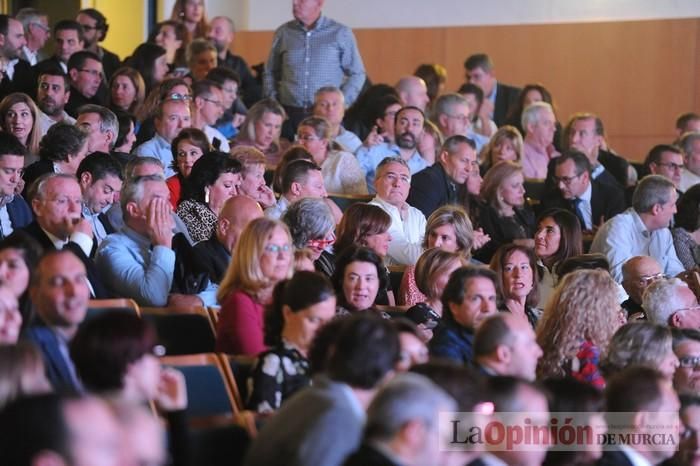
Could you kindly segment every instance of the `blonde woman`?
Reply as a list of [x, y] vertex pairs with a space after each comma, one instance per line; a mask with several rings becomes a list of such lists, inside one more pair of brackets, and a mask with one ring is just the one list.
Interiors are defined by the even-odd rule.
[[506, 125], [498, 129], [491, 138], [488, 144], [484, 146], [479, 156], [482, 166], [482, 172], [485, 173], [495, 164], [502, 161], [508, 161], [515, 162], [519, 164], [521, 160], [523, 147], [523, 139], [519, 131], [513, 126]]
[[217, 330], [217, 351], [233, 354], [240, 354], [254, 356], [266, 349], [263, 340], [263, 322], [264, 306], [270, 303], [274, 286], [282, 280], [290, 278], [293, 272], [293, 248], [289, 230], [282, 222], [265, 218], [259, 218], [252, 221], [243, 231], [234, 249], [231, 262], [217, 292], [217, 299], [221, 305], [220, 318]]
[[612, 337], [621, 324], [619, 303], [617, 297], [617, 286], [608, 272], [601, 270], [578, 270], [568, 274], [562, 279], [547, 303], [537, 329], [537, 341], [544, 353], [538, 364], [537, 373], [539, 379], [571, 376], [578, 380], [602, 388], [605, 382], [598, 368], [600, 356], [606, 352]]
[[280, 138], [282, 126], [287, 117], [286, 113], [282, 106], [273, 99], [268, 98], [259, 101], [250, 108], [236, 138], [233, 142], [233, 146], [253, 146], [265, 154], [267, 168], [276, 168], [283, 154], [289, 145], [288, 141]]

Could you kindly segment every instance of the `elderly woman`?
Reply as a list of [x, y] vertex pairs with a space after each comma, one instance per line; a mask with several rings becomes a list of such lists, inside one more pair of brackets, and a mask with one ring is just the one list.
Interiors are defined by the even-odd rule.
[[502, 161], [507, 161], [520, 163], [523, 147], [523, 140], [519, 131], [513, 126], [506, 125], [499, 128], [484, 147], [479, 156], [481, 163], [481, 172], [485, 173], [495, 164]]
[[249, 409], [262, 413], [274, 412], [294, 393], [310, 384], [308, 353], [312, 342], [318, 330], [336, 315], [336, 300], [333, 287], [326, 277], [314, 272], [303, 271], [297, 273], [290, 279], [278, 283], [274, 290], [272, 304], [266, 309], [264, 330], [265, 342], [271, 349], [259, 355], [252, 369], [248, 382], [251, 389], [246, 403]]
[[629, 366], [643, 366], [656, 369], [664, 375], [671, 382], [676, 369], [679, 365], [679, 361], [672, 348], [673, 339], [670, 328], [666, 326], [647, 322], [635, 322], [626, 324], [619, 328], [610, 341], [607, 351], [601, 359], [600, 368], [603, 374], [607, 377]]
[[231, 151], [231, 157], [239, 161], [242, 165], [241, 180], [242, 178], [240, 189], [241, 193], [253, 199], [260, 204], [263, 209], [273, 206], [276, 201], [273, 191], [267, 185], [265, 179], [265, 165], [266, 161], [263, 153], [254, 147], [248, 146], [236, 146]]
[[233, 143], [235, 145], [253, 146], [263, 152], [266, 158], [266, 165], [271, 168], [276, 167], [288, 145], [288, 141], [280, 139], [282, 125], [287, 116], [281, 105], [272, 99], [263, 99], [255, 104], [250, 108], [237, 136]]
[[681, 197], [677, 205], [677, 212], [674, 218], [674, 228], [671, 229], [675, 249], [678, 257], [686, 270], [691, 270], [697, 268], [700, 262], [700, 185], [695, 185], [688, 189]]
[[540, 310], [534, 309], [538, 299], [536, 271], [536, 257], [530, 248], [513, 244], [507, 244], [499, 248], [490, 263], [490, 267], [497, 275], [502, 297], [501, 309], [527, 320], [534, 329], [541, 314]]
[[582, 234], [580, 223], [574, 214], [566, 210], [560, 209], [550, 209], [540, 214], [537, 220], [537, 228], [535, 234], [535, 246], [534, 251], [538, 261], [539, 272], [538, 302], [537, 307], [543, 309], [558, 280], [558, 267], [568, 258], [581, 255], [583, 251]]
[[[381, 258], [371, 249], [364, 247], [351, 246], [343, 251], [338, 257], [335, 272], [332, 278], [332, 282], [335, 288], [338, 299], [338, 305], [337, 314], [342, 315], [370, 310], [375, 311], [375, 307], [380, 290], [385, 289], [388, 285], [388, 275]], [[382, 314], [386, 319], [389, 315]]]
[[532, 247], [534, 242], [531, 238], [535, 230], [535, 219], [533, 211], [526, 202], [522, 168], [514, 162], [498, 162], [489, 170], [484, 179], [481, 191], [481, 196], [484, 202], [480, 207], [478, 224], [491, 239], [475, 253], [475, 258], [488, 263], [498, 247], [511, 242]]
[[354, 155], [343, 150], [332, 138], [330, 125], [326, 119], [320, 117], [312, 116], [301, 121], [297, 130], [297, 140], [312, 156], [315, 163], [321, 167], [326, 190], [331, 193], [350, 194], [368, 194], [365, 175]]
[[617, 297], [617, 287], [610, 274], [602, 270], [578, 270], [564, 276], [546, 305], [537, 329], [537, 341], [543, 351], [543, 355], [538, 364], [538, 378], [559, 377], [569, 376], [602, 389], [605, 383], [599, 369], [599, 357], [607, 351], [610, 340], [621, 324], [621, 311]]
[[210, 152], [200, 157], [195, 163], [184, 187], [182, 199], [176, 212], [185, 224], [192, 239], [196, 242], [208, 240], [214, 231], [219, 213], [225, 202], [231, 197], [237, 195], [240, 182], [241, 164], [237, 161], [229, 158], [227, 154], [219, 152]]
[[22, 144], [26, 147], [28, 152], [33, 158], [25, 161], [25, 166], [35, 159], [39, 151], [40, 132], [38, 126], [38, 108], [32, 99], [27, 95], [23, 93], [13, 93], [8, 95], [0, 101], [0, 128], [6, 132], [15, 135]]
[[329, 277], [333, 275], [335, 258], [327, 249], [335, 243], [335, 223], [331, 212], [324, 200], [315, 198], [304, 198], [292, 204], [282, 217], [282, 221], [288, 226], [294, 247], [298, 249], [304, 248], [309, 249], [317, 271]]
[[293, 246], [289, 231], [284, 223], [266, 218], [259, 218], [250, 222], [243, 231], [234, 249], [231, 262], [217, 292], [217, 298], [221, 306], [220, 318], [217, 327], [216, 347], [219, 352], [255, 356], [267, 349], [264, 343], [263, 333], [263, 314], [264, 306], [272, 302], [273, 289], [280, 281], [291, 278], [293, 271]]
[[143, 103], [145, 99], [146, 91], [146, 86], [143, 78], [140, 73], [136, 69], [129, 67], [123, 67], [116, 70], [111, 77], [109, 85], [110, 91], [109, 107], [112, 109], [118, 109], [134, 115]]
[[170, 192], [170, 202], [175, 210], [180, 202], [182, 187], [190, 175], [195, 162], [198, 160], [206, 153], [210, 152], [211, 148], [207, 136], [201, 130], [194, 128], [185, 128], [174, 138], [171, 144], [173, 159], [172, 167], [176, 174], [167, 179], [166, 183]]

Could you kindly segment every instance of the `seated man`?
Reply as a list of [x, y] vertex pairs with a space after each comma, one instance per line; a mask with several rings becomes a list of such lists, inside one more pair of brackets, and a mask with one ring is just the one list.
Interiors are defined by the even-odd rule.
[[473, 141], [463, 135], [457, 135], [448, 138], [444, 143], [436, 163], [413, 176], [407, 202], [421, 211], [427, 219], [436, 209], [447, 204], [457, 204], [460, 191], [471, 173], [480, 170]]
[[554, 175], [553, 179], [557, 188], [553, 193], [542, 200], [542, 211], [556, 207], [566, 209], [578, 217], [582, 231], [593, 231], [606, 221], [625, 210], [624, 193], [614, 180], [612, 184], [604, 183], [592, 178], [590, 162], [586, 155], [576, 150], [570, 150], [553, 160]]
[[397, 376], [381, 388], [368, 408], [363, 442], [359, 449], [347, 458], [343, 466], [390, 465], [398, 464], [413, 465], [448, 464], [441, 461], [442, 457], [451, 453], [440, 451], [439, 434], [440, 412], [453, 412], [457, 410], [457, 404], [445, 391], [423, 376], [411, 373], [405, 373]]
[[175, 282], [176, 262], [176, 253], [173, 249], [174, 223], [171, 206], [169, 202], [169, 191], [162, 177], [158, 175], [148, 175], [128, 181], [122, 191], [120, 200], [125, 224], [121, 231], [108, 236], [101, 244], [97, 256], [96, 261], [114, 292], [118, 296], [134, 299], [139, 305], [160, 307], [168, 305], [189, 306], [216, 305], [215, 292], [209, 284], [207, 276], [206, 282], [197, 285], [196, 296], [170, 292]]
[[83, 206], [82, 213], [84, 218], [90, 221], [97, 245], [101, 243], [107, 235], [114, 232], [106, 218], [106, 212], [112, 205], [118, 197], [121, 190], [123, 179], [121, 167], [116, 158], [107, 153], [95, 152], [86, 157], [80, 164], [76, 175], [79, 181], [83, 198]]
[[668, 225], [676, 211], [677, 196], [675, 187], [671, 181], [659, 175], [649, 175], [641, 180], [635, 188], [631, 208], [607, 221], [598, 231], [592, 243], [590, 251], [604, 254], [608, 259], [611, 269], [611, 274], [618, 283], [622, 280], [621, 267], [629, 258], [640, 255], [650, 256], [657, 261], [666, 275], [675, 276], [685, 270], [676, 254]]
[[88, 135], [88, 153], [98, 152], [109, 153], [113, 150], [119, 133], [119, 123], [115, 113], [105, 107], [91, 104], [88, 104], [78, 108], [76, 125], [84, 130]]
[[499, 126], [506, 124], [509, 108], [515, 104], [522, 89], [504, 83], [497, 80], [492, 59], [487, 54], [481, 53], [476, 53], [468, 57], [464, 63], [466, 82], [479, 86], [483, 90], [485, 111], [494, 122]]
[[25, 227], [32, 221], [32, 215], [28, 205], [22, 196], [15, 194], [18, 185], [21, 180], [22, 172], [27, 152], [26, 147], [20, 143], [18, 139], [10, 133], [0, 132], [0, 237], [7, 237], [13, 230]]
[[82, 262], [86, 270], [92, 296], [98, 299], [110, 297], [104, 286], [97, 269], [91, 259], [96, 249], [92, 228], [89, 221], [81, 217], [83, 205], [81, 189], [75, 177], [70, 175], [51, 173], [41, 177], [32, 185], [30, 198], [35, 220], [23, 229], [47, 251], [67, 249], [74, 253]]
[[75, 124], [75, 119], [66, 113], [64, 109], [68, 101], [70, 94], [70, 85], [68, 76], [59, 68], [50, 68], [39, 75], [36, 103], [40, 111], [37, 116], [37, 127], [42, 138], [51, 126], [57, 123], [64, 122], [71, 124]]
[[674, 377], [673, 381], [676, 392], [680, 395], [693, 396], [695, 397], [700, 396], [700, 363], [700, 330], [696, 329], [678, 329], [673, 331], [673, 350], [679, 361], [679, 365], [674, 373]]
[[331, 86], [323, 86], [315, 92], [314, 100], [313, 115], [321, 117], [326, 119], [330, 126], [331, 138], [343, 148], [343, 150], [354, 153], [361, 147], [362, 141], [352, 132], [344, 128], [342, 123], [345, 113], [345, 100], [344, 95], [339, 88]]
[[543, 181], [546, 177], [549, 160], [559, 155], [553, 145], [554, 134], [556, 129], [556, 118], [550, 104], [543, 102], [535, 102], [524, 109], [522, 116], [522, 126], [525, 132], [522, 157], [523, 173], [526, 179], [538, 179]]
[[90, 294], [86, 278], [86, 270], [83, 264], [70, 250], [48, 251], [40, 260], [31, 281], [29, 292], [37, 317], [36, 321], [27, 328], [24, 338], [33, 342], [42, 353], [47, 377], [56, 391], [81, 391], [81, 386], [73, 363], [69, 355], [68, 345], [85, 317], [87, 311]]
[[106, 104], [98, 92], [103, 79], [103, 66], [98, 56], [92, 52], [83, 50], [72, 54], [69, 59], [67, 65], [70, 82], [70, 94], [69, 99], [65, 107], [66, 112], [75, 118], [77, 118], [78, 109], [84, 105], [89, 104], [94, 104], [102, 106]]
[[444, 138], [448, 138], [455, 135], [460, 135], [465, 136], [473, 141], [477, 152], [480, 152], [483, 147], [488, 143], [489, 138], [474, 131], [470, 118], [469, 104], [466, 98], [460, 94], [456, 93], [441, 95], [435, 102], [435, 106], [433, 121], [437, 126]]
[[694, 112], [688, 112], [680, 115], [677, 119], [675, 125], [676, 141], [672, 144], [679, 145], [678, 142], [685, 133], [692, 132], [700, 132], [700, 115]]
[[650, 322], [677, 328], [700, 328], [700, 308], [696, 296], [686, 283], [677, 278], [670, 278], [666, 279], [660, 279], [648, 286], [643, 295], [642, 306], [646, 313], [647, 318]]
[[220, 151], [229, 152], [230, 148], [228, 141], [222, 133], [213, 127], [223, 114], [226, 109], [224, 105], [224, 99], [222, 87], [217, 83], [206, 79], [196, 82], [193, 86], [192, 90], [193, 94], [192, 115], [191, 122], [193, 127], [202, 130], [206, 135], [213, 148]]
[[394, 87], [401, 101], [404, 106], [414, 106], [425, 112], [427, 106], [430, 100], [428, 93], [427, 86], [424, 80], [419, 77], [413, 76], [405, 76], [400, 78]]
[[413, 174], [427, 167], [427, 161], [423, 159], [418, 151], [417, 144], [423, 132], [423, 127], [425, 119], [423, 112], [415, 107], [404, 107], [396, 113], [394, 126], [395, 138], [395, 144], [383, 142], [370, 147], [362, 146], [357, 150], [357, 159], [365, 173], [368, 189], [373, 195], [374, 187], [375, 171], [378, 164], [386, 157], [399, 156], [406, 161], [412, 175]]
[[494, 272], [483, 267], [469, 266], [455, 270], [450, 277], [442, 295], [443, 307], [443, 316], [441, 321], [434, 331], [434, 335], [429, 344], [430, 356], [449, 359], [468, 366], [474, 363], [474, 352], [473, 347], [474, 333], [486, 318], [497, 313], [496, 302], [496, 276]]
[[499, 313], [484, 321], [476, 332], [474, 340], [474, 356], [476, 365], [485, 373], [489, 375], [505, 375], [518, 377], [531, 381], [535, 381], [537, 363], [543, 352], [536, 340], [535, 334], [527, 319], [508, 313]]
[[400, 157], [388, 157], [381, 161], [377, 168], [377, 175], [375, 179], [375, 184], [377, 195], [370, 203], [379, 206], [391, 216], [391, 225], [388, 232], [392, 238], [389, 243], [387, 259], [392, 263], [411, 265], [415, 264], [423, 251], [423, 238], [426, 226], [426, 219], [421, 211], [411, 206], [406, 202], [409, 192], [411, 177], [407, 163]]
[[286, 211], [290, 205], [298, 200], [309, 197], [314, 198], [326, 198], [327, 194], [324, 184], [321, 168], [313, 162], [308, 160], [300, 159], [291, 162], [285, 166], [282, 176], [281, 187], [282, 192], [276, 204], [270, 207], [265, 210], [265, 216], [274, 219], [280, 219]]
[[642, 306], [643, 296], [644, 292], [650, 284], [659, 279], [663, 278], [663, 273], [657, 261], [648, 256], [635, 256], [625, 262], [622, 267], [622, 285], [629, 298], [620, 305], [627, 312], [628, 318], [636, 313], [645, 312]]
[[226, 201], [219, 214], [216, 228], [212, 237], [195, 245], [194, 249], [208, 270], [211, 282], [216, 284], [220, 283], [229, 265], [234, 248], [243, 229], [254, 219], [263, 216], [263, 212], [258, 203], [246, 195], [232, 196]]
[[681, 178], [679, 186], [679, 190], [684, 192], [696, 184], [700, 183], [700, 132], [690, 132], [682, 135], [679, 142], [679, 146], [682, 150], [684, 155], [684, 167], [681, 171]]
[[645, 160], [644, 164], [648, 169], [650, 173], [663, 176], [672, 181], [676, 189], [679, 190], [681, 181], [681, 176], [684, 165], [683, 153], [680, 148], [671, 145], [661, 144], [653, 147], [648, 154]]
[[155, 136], [137, 147], [134, 152], [138, 156], [147, 156], [159, 158], [165, 170], [165, 175], [166, 179], [174, 175], [176, 171], [172, 168], [173, 162], [173, 157], [171, 147], [171, 142], [183, 128], [191, 127], [190, 107], [187, 101], [180, 99], [175, 100], [171, 99], [166, 99], [159, 104], [155, 114], [154, 123], [156, 132]]
[[349, 454], [356, 450], [360, 444], [365, 420], [365, 410], [371, 401], [379, 385], [392, 372], [399, 357], [400, 346], [396, 329], [387, 321], [375, 315], [357, 315], [349, 317], [339, 328], [324, 366], [319, 369], [319, 373], [311, 386], [300, 391], [285, 403], [277, 413], [266, 422], [253, 442], [244, 461], [245, 466], [292, 465], [312, 465], [339, 466]]

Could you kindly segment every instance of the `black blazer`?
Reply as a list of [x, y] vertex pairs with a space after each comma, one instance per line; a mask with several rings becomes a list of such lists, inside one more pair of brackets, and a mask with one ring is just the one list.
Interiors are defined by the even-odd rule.
[[32, 85], [34, 84], [34, 75], [31, 64], [21, 58], [15, 65], [12, 81], [3, 74], [0, 83], [0, 99], [14, 92], [23, 92], [34, 98], [37, 89], [32, 89]]
[[497, 83], [496, 95], [493, 118], [494, 121], [498, 127], [506, 124], [507, 116], [510, 109], [517, 101], [522, 89], [520, 88], [504, 84], [499, 81]]
[[[620, 187], [601, 182], [597, 180], [592, 180], [591, 205], [593, 226], [601, 224], [601, 217], [606, 221], [618, 214], [626, 210], [625, 193]], [[575, 208], [573, 202], [562, 197], [561, 192], [557, 189], [555, 192], [543, 199], [541, 206], [543, 211], [550, 208], [562, 208], [576, 214]]]
[[628, 458], [622, 451], [616, 450], [607, 450], [609, 451], [604, 451], [602, 457], [596, 462], [596, 466], [633, 466], [632, 462]]
[[414, 175], [411, 180], [411, 185], [407, 201], [412, 206], [418, 209], [424, 214], [426, 218], [434, 211], [443, 205], [454, 203], [458, 201], [456, 189], [451, 188], [451, 183], [445, 171], [440, 163], [436, 162], [435, 164], [422, 170]]
[[363, 443], [358, 450], [353, 453], [347, 458], [343, 464], [343, 466], [401, 466], [391, 460], [382, 453], [366, 443]]
[[624, 188], [627, 186], [628, 174], [630, 164], [625, 158], [601, 149], [598, 155], [598, 160], [619, 184]]
[[215, 235], [208, 240], [197, 243], [194, 247], [195, 252], [207, 269], [210, 281], [217, 284], [221, 282], [231, 260], [231, 256], [224, 246], [218, 240]]
[[[104, 299], [113, 297], [105, 288], [98, 272], [97, 268], [93, 262], [83, 251], [78, 244], [72, 242], [68, 242], [63, 249], [72, 251], [83, 263], [86, 269], [88, 278], [95, 294], [94, 298], [99, 299]], [[53, 243], [35, 220], [23, 229], [28, 234], [38, 241], [45, 251], [51, 251], [56, 249]], [[93, 249], [90, 255], [94, 255], [96, 248], [96, 241], [93, 241]]]
[[46, 375], [54, 390], [58, 392], [78, 392], [80, 387], [75, 384], [71, 374], [72, 359], [64, 357], [60, 349], [60, 343], [56, 334], [39, 319], [37, 323], [27, 328], [22, 338], [31, 342], [40, 350], [44, 363]]

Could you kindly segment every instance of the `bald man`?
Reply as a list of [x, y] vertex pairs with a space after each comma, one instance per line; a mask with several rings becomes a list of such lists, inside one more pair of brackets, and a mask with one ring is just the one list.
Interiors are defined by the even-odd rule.
[[221, 210], [218, 219], [216, 228], [211, 238], [196, 245], [195, 250], [204, 268], [208, 270], [210, 279], [213, 283], [220, 283], [231, 260], [233, 250], [244, 228], [253, 220], [263, 216], [263, 211], [257, 202], [245, 195], [239, 195], [228, 199]]
[[644, 312], [642, 305], [642, 297], [644, 292], [649, 285], [655, 281], [663, 277], [663, 272], [658, 262], [653, 258], [649, 256], [634, 256], [622, 265], [622, 285], [629, 297], [621, 306], [626, 310], [629, 316], [637, 313]]
[[413, 106], [418, 108], [425, 112], [426, 107], [429, 102], [426, 83], [421, 78], [414, 76], [405, 76], [399, 80], [395, 86], [404, 107], [409, 106]]

